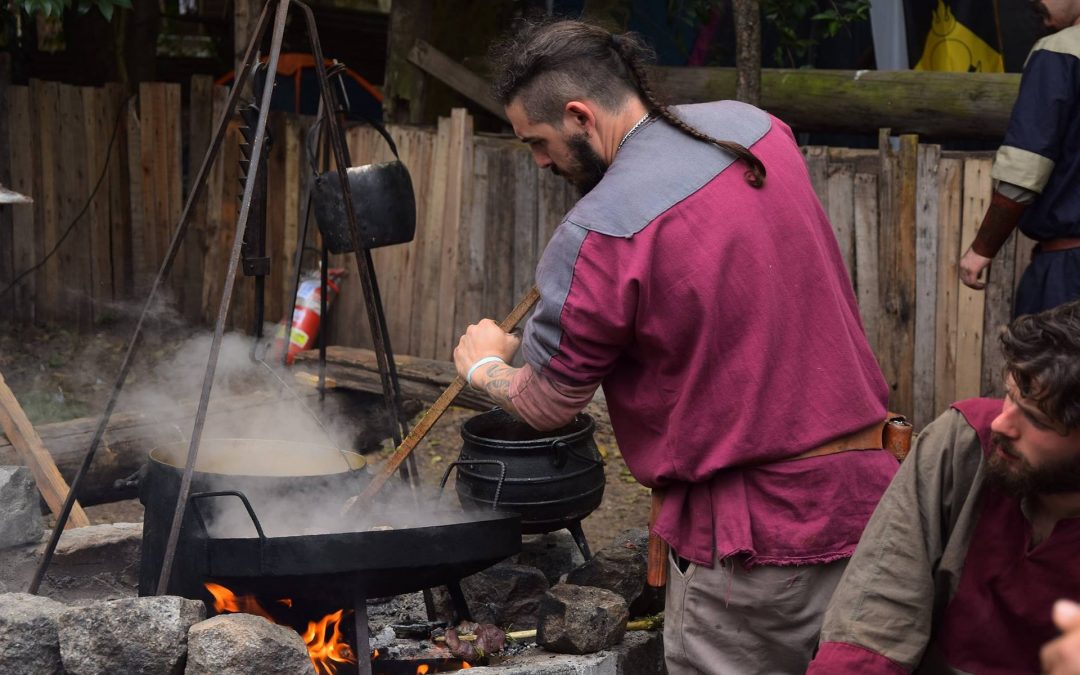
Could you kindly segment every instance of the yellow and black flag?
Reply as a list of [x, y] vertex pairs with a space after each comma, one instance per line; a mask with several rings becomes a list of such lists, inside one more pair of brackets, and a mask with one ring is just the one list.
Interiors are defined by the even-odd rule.
[[1001, 37], [996, 0], [905, 0], [906, 27], [909, 56], [914, 70], [964, 72], [1004, 72]]

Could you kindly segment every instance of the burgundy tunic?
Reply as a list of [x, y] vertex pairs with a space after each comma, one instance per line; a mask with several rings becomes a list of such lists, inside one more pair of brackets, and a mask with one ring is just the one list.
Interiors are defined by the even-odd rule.
[[536, 272], [542, 300], [525, 330], [523, 350], [527, 364], [511, 386], [512, 402], [525, 419], [542, 419], [552, 387], [536, 386], [536, 373], [567, 389], [602, 385], [619, 448], [635, 477], [649, 487], [666, 487], [665, 504], [654, 530], [686, 558], [710, 566], [715, 558], [743, 554], [749, 564], [813, 564], [849, 557], [869, 516], [897, 466], [882, 449], [776, 464], [840, 436], [884, 419], [888, 392], [861, 325], [855, 299], [832, 229], [812, 189], [802, 156], [787, 125], [755, 108], [727, 101], [679, 107], [677, 112], [704, 132], [751, 147], [769, 171], [763, 189], [752, 189], [744, 179], [745, 166], [715, 147], [690, 138], [663, 122], [643, 125], [618, 153], [602, 182], [570, 211], [548, 245]]
[[[899, 493], [915, 474], [928, 489], [925, 494], [948, 506], [947, 513], [960, 514], [973, 509], [972, 516], [960, 515], [942, 534], [922, 529], [922, 538], [899, 536], [890, 527], [897, 518], [911, 520], [911, 514], [938, 514], [939, 504], [896, 500], [892, 486], [881, 504], [889, 512], [874, 516], [828, 610], [820, 649], [808, 673], [901, 673], [916, 670], [1000, 675], [1039, 672], [1039, 649], [1058, 634], [1050, 619], [1053, 602], [1060, 598], [1080, 599], [1080, 577], [1075, 566], [1080, 544], [1080, 518], [1059, 521], [1050, 536], [1032, 549], [1032, 527], [1022, 511], [1020, 500], [984, 483], [981, 461], [973, 477], [963, 470], [935, 471], [948, 477], [938, 491], [929, 471], [905, 464], [897, 478]], [[977, 436], [977, 445], [956, 449], [957, 454], [980, 451], [978, 461], [992, 453], [990, 423], [1001, 410], [1001, 400], [971, 399], [953, 405]], [[963, 458], [954, 459], [934, 448], [922, 448], [919, 453], [935, 452], [937, 466], [962, 466]], [[908, 627], [909, 618], [923, 611], [928, 613], [936, 606], [930, 625]], [[927, 550], [927, 565], [912, 565], [904, 550]], [[945, 524], [952, 518], [943, 511], [940, 519], [931, 515], [928, 525]], [[943, 439], [940, 429], [927, 430], [931, 440]], [[912, 597], [922, 597], [925, 607], [912, 608]], [[863, 583], [864, 578], [876, 580], [876, 587]]]

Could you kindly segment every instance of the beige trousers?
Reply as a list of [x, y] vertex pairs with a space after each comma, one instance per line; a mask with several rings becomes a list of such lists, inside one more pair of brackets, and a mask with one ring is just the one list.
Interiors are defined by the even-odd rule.
[[712, 568], [691, 564], [683, 573], [672, 559], [666, 595], [664, 635], [665, 659], [669, 675], [709, 674], [722, 675], [791, 675], [804, 673], [815, 651], [825, 609], [846, 565], [847, 559], [823, 565], [793, 566], [757, 566], [747, 571], [737, 558], [715, 562]]

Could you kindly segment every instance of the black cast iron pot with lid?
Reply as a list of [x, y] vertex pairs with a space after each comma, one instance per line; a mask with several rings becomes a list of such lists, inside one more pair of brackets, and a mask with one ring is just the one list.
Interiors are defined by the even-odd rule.
[[500, 509], [521, 514], [522, 533], [544, 533], [566, 528], [570, 531], [587, 559], [591, 557], [579, 523], [601, 504], [605, 485], [604, 464], [594, 440], [595, 423], [591, 416], [581, 412], [566, 426], [550, 431], [538, 431], [499, 408], [467, 419], [461, 430], [463, 444], [457, 466], [456, 490], [461, 504], [466, 509]]

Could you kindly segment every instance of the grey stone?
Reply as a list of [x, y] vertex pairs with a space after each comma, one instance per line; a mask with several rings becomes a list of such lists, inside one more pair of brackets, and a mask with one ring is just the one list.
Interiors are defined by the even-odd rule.
[[43, 525], [40, 509], [40, 501], [32, 473], [28, 468], [20, 466], [0, 466], [0, 550], [38, 541], [42, 537]]
[[555, 654], [535, 646], [517, 654], [511, 659], [496, 666], [484, 667], [475, 667], [469, 672], [478, 675], [664, 675], [666, 671], [663, 658], [663, 641], [660, 631], [628, 631], [620, 643], [598, 653], [585, 655]]
[[559, 578], [584, 562], [583, 557], [573, 538], [566, 529], [554, 532], [536, 535], [526, 535], [522, 537], [522, 549], [517, 558], [517, 563], [534, 567], [542, 571], [550, 584], [558, 583]]
[[58, 675], [63, 673], [58, 636], [58, 617], [67, 609], [65, 605], [47, 598], [23, 593], [0, 594], [0, 673], [7, 675]]
[[73, 675], [112, 675], [118, 673], [129, 675], [178, 675], [183, 672], [187, 649], [187, 635], [191, 626], [205, 619], [205, 607], [201, 602], [174, 596], [158, 596], [116, 600], [68, 610], [59, 616], [59, 641], [64, 668]]
[[536, 610], [549, 585], [545, 576], [540, 570], [531, 566], [501, 563], [462, 580], [461, 585], [474, 620], [480, 623], [491, 623], [509, 630], [520, 630], [536, 627]]
[[568, 584], [558, 584], [550, 589], [541, 601], [537, 619], [537, 643], [546, 649], [560, 653], [581, 654], [595, 653], [619, 643], [623, 638], [629, 616], [626, 602], [618, 595], [606, 589]]
[[624, 599], [631, 611], [632, 615], [636, 615], [644, 603], [643, 592], [646, 588], [648, 531], [642, 530], [629, 530], [619, 535], [611, 545], [597, 552], [592, 559], [570, 572], [565, 579], [568, 584], [601, 588], [614, 592]]
[[297, 632], [289, 628], [271, 623], [263, 618], [248, 614], [225, 614], [194, 624], [188, 634], [188, 657], [185, 675], [246, 675], [256, 673], [263, 675], [297, 675], [316, 672], [304, 642]]

